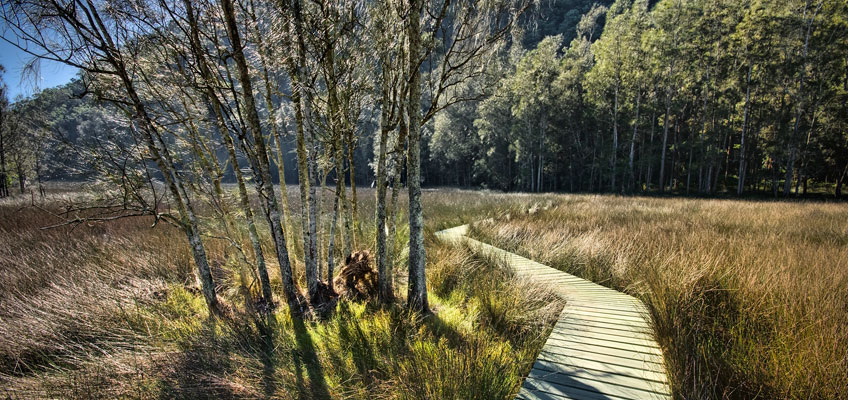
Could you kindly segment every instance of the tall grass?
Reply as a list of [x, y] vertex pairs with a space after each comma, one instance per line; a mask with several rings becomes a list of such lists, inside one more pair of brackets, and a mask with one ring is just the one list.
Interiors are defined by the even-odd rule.
[[656, 333], [663, 348], [676, 397], [691, 399], [763, 399], [780, 398], [803, 399], [848, 399], [848, 211], [845, 204], [634, 198], [607, 196], [556, 196], [547, 208], [550, 197], [523, 211], [504, 211], [497, 220], [474, 225], [472, 236], [563, 270], [640, 297], [648, 304], [656, 323]]
[[[477, 256], [470, 249], [452, 247], [435, 241], [431, 233], [443, 218], [456, 218], [449, 204], [433, 204], [428, 214], [427, 261], [433, 315], [425, 317], [407, 313], [399, 304], [384, 307], [368, 303], [342, 302], [331, 319], [319, 322], [292, 320], [283, 306], [266, 318], [252, 312], [246, 288], [252, 278], [227, 243], [209, 238], [205, 241], [221, 299], [231, 311], [226, 318], [210, 318], [195, 281], [193, 264], [181, 231], [163, 224], [151, 229], [151, 221], [141, 217], [104, 224], [86, 224], [49, 230], [38, 229], [57, 222], [41, 210], [24, 207], [28, 201], [0, 203], [0, 341], [0, 396], [13, 398], [198, 398], [507, 399], [514, 395], [537, 354], [562, 305], [553, 295], [517, 279], [498, 261]], [[361, 232], [357, 233], [358, 248], [373, 248], [373, 191], [360, 190]], [[394, 246], [401, 250], [407, 240], [403, 213]], [[281, 293], [277, 266], [269, 265], [278, 299]], [[403, 276], [403, 254], [397, 250], [396, 270]], [[295, 259], [295, 274], [302, 279], [302, 263]], [[271, 249], [267, 232], [261, 232], [267, 251]], [[452, 194], [442, 201], [459, 201]], [[214, 229], [214, 222], [207, 219], [208, 229]], [[402, 285], [396, 292], [402, 298]]]

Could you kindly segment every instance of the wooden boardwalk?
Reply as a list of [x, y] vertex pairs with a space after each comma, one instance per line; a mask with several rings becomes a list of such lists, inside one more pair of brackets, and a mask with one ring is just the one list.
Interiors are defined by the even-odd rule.
[[671, 399], [661, 350], [653, 337], [650, 315], [642, 302], [631, 296], [602, 286], [467, 237], [468, 224], [435, 233], [442, 240], [454, 241], [463, 240], [480, 251], [504, 258], [519, 276], [547, 285], [567, 302], [560, 316], [516, 398], [524, 400], [557, 400], [568, 399], [615, 400]]

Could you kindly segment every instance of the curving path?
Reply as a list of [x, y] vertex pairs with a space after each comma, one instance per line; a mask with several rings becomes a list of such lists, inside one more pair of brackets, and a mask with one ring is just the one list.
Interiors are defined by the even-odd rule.
[[619, 400], [671, 399], [670, 392], [664, 366], [662, 352], [653, 337], [650, 314], [642, 302], [633, 297], [467, 237], [468, 224], [436, 232], [440, 240], [465, 242], [480, 251], [504, 258], [518, 275], [548, 286], [567, 302], [560, 316], [516, 398], [524, 400], [560, 400], [564, 399]]

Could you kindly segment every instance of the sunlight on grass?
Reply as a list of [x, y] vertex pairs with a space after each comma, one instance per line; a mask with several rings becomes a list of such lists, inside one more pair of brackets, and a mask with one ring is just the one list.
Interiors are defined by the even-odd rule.
[[[428, 277], [433, 315], [424, 317], [404, 311], [402, 297], [404, 286], [397, 287], [398, 303], [384, 307], [369, 303], [341, 302], [328, 321], [303, 321], [291, 318], [284, 306], [265, 318], [253, 312], [245, 297], [256, 292], [252, 276], [224, 243], [212, 240], [207, 243], [221, 297], [230, 311], [225, 318], [211, 318], [193, 276], [189, 256], [179, 232], [165, 225], [152, 230], [144, 219], [125, 220], [115, 224], [82, 226], [68, 239], [69, 229], [38, 231], [48, 218], [34, 210], [13, 215], [8, 207], [2, 216], [13, 228], [0, 231], [5, 240], [15, 241], [20, 231], [28, 241], [26, 251], [12, 254], [3, 263], [3, 283], [13, 289], [4, 293], [0, 311], [3, 321], [0, 343], [1, 383], [17, 398], [69, 397], [74, 398], [199, 398], [508, 399], [515, 395], [563, 304], [552, 295], [517, 279], [500, 261], [478, 256], [467, 248], [456, 248], [435, 241], [428, 227]], [[396, 241], [396, 268], [402, 278], [406, 225], [401, 223]], [[278, 298], [280, 294], [278, 268], [269, 265]], [[364, 227], [360, 242], [373, 235], [372, 228]], [[445, 220], [459, 219], [459, 214], [445, 212]], [[295, 274], [302, 280], [302, 265], [295, 263]], [[72, 269], [64, 271], [67, 260], [75, 260]], [[482, 213], [487, 204], [481, 200], [476, 206]], [[364, 201], [362, 213], [374, 212]]]
[[521, 212], [473, 226], [471, 235], [493, 245], [516, 252], [565, 271], [635, 295], [644, 300], [652, 312], [676, 393], [683, 398], [843, 398], [848, 377], [848, 313], [848, 208], [842, 204], [812, 203], [768, 203], [739, 201], [635, 198], [608, 196], [556, 196], [556, 206], [533, 213]]

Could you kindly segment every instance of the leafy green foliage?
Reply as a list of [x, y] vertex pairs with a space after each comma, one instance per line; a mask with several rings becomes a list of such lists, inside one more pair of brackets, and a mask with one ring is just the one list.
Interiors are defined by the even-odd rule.
[[[439, 159], [451, 170], [474, 177], [472, 184], [503, 189], [633, 192], [665, 187], [678, 192], [712, 194], [722, 190], [734, 191], [742, 178], [741, 191], [768, 191], [778, 194], [793, 185], [798, 195], [809, 187], [838, 192], [846, 178], [844, 112], [848, 91], [845, 63], [848, 55], [848, 11], [843, 3], [827, 1], [665, 1], [621, 0], [607, 7], [593, 7], [577, 23], [577, 35], [563, 50], [558, 47], [571, 37], [566, 31], [539, 41], [530, 51], [513, 50], [503, 66], [504, 74], [490, 97], [480, 102], [474, 111], [479, 140], [473, 167], [441, 150]], [[469, 120], [467, 108], [450, 112], [450, 120]], [[468, 148], [462, 148], [459, 159], [467, 160]]]

